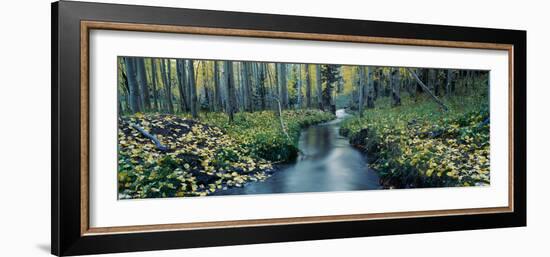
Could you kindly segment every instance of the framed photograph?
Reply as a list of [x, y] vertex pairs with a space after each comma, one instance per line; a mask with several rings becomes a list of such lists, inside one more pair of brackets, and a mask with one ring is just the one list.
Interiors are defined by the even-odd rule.
[[526, 226], [526, 31], [293, 16], [61, 1], [52, 4], [52, 254], [73, 255], [398, 234]]

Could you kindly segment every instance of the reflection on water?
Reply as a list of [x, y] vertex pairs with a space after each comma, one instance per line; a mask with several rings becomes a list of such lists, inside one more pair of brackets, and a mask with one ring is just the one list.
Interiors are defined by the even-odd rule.
[[298, 146], [303, 152], [295, 163], [283, 166], [269, 178], [263, 182], [250, 183], [241, 188], [232, 188], [215, 194], [217, 195], [254, 194], [277, 193], [316, 192], [377, 189], [381, 188], [378, 175], [372, 170], [367, 168], [367, 164], [365, 156], [349, 144], [347, 139], [338, 134], [339, 124], [347, 115], [344, 110], [337, 110], [337, 119], [332, 121], [310, 127], [302, 131]]

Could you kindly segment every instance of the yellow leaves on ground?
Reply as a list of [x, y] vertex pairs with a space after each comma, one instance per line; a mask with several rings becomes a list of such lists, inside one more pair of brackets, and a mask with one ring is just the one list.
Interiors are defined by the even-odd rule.
[[482, 105], [473, 105], [467, 109], [454, 109], [444, 114], [436, 109], [427, 101], [416, 105], [384, 109], [367, 110], [362, 118], [351, 118], [343, 123], [341, 132], [349, 136], [352, 142], [357, 145], [361, 145], [368, 150], [367, 154], [377, 160], [370, 165], [379, 171], [382, 180], [387, 187], [429, 187], [485, 185], [490, 184], [489, 135], [488, 109]]
[[[137, 198], [206, 195], [230, 186], [244, 183], [251, 180], [257, 181], [268, 177], [273, 168], [269, 162], [262, 159], [249, 156], [239, 143], [224, 133], [219, 128], [206, 125], [195, 121], [168, 115], [149, 115], [140, 114], [130, 117], [119, 118], [119, 194], [120, 198]], [[159, 140], [161, 144], [168, 147], [169, 151], [161, 151], [154, 145], [152, 141], [130, 126], [130, 123], [137, 124]]]
[[[296, 144], [301, 127], [332, 119], [334, 115], [312, 110], [284, 111], [283, 116], [293, 142], [289, 142], [281, 130], [278, 119], [272, 112], [238, 113], [233, 124], [229, 124], [226, 114], [212, 113], [200, 118], [202, 122], [175, 115], [144, 114], [140, 113], [132, 116], [119, 118], [118, 145], [118, 178], [119, 198], [137, 198], [203, 196], [232, 187], [241, 187], [250, 182], [262, 181], [268, 178], [273, 171], [272, 161], [287, 161], [297, 154]], [[160, 151], [152, 140], [144, 136], [136, 129], [132, 128], [129, 124], [136, 124], [159, 140], [163, 146], [168, 147], [167, 151]]]

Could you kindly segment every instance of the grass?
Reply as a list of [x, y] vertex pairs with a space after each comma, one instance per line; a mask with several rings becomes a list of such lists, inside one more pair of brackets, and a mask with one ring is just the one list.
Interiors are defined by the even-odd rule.
[[366, 151], [371, 158], [370, 166], [379, 172], [383, 185], [390, 188], [431, 187], [485, 185], [490, 184], [489, 161], [489, 115], [487, 94], [482, 93], [467, 97], [458, 97], [444, 101], [449, 107], [449, 111], [444, 112], [429, 98], [421, 98], [416, 101], [412, 98], [407, 96], [402, 98], [402, 106], [390, 107], [389, 98], [382, 99], [376, 103], [377, 108], [365, 110], [363, 118], [355, 117], [345, 120], [341, 128], [341, 133], [349, 137], [352, 144]]

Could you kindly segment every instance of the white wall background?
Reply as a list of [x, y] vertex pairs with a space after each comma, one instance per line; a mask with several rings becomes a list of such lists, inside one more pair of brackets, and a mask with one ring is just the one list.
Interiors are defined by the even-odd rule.
[[[439, 233], [315, 241], [238, 246], [121, 254], [117, 256], [239, 256], [401, 256], [529, 255], [544, 256], [550, 253], [547, 245], [550, 226], [550, 210], [548, 197], [550, 193], [550, 174], [546, 165], [550, 126], [548, 112], [550, 108], [547, 64], [550, 57], [550, 33], [547, 26], [549, 6], [543, 1], [496, 1], [458, 0], [443, 2], [435, 0], [355, 1], [349, 0], [329, 1], [311, 0], [233, 1], [213, 0], [103, 0], [109, 2], [165, 5], [193, 8], [362, 19], [518, 29], [528, 31], [528, 200], [528, 228], [521, 228]], [[0, 162], [0, 256], [45, 256], [49, 255], [50, 216], [50, 0], [26, 0], [6, 2], [0, 10]]]

